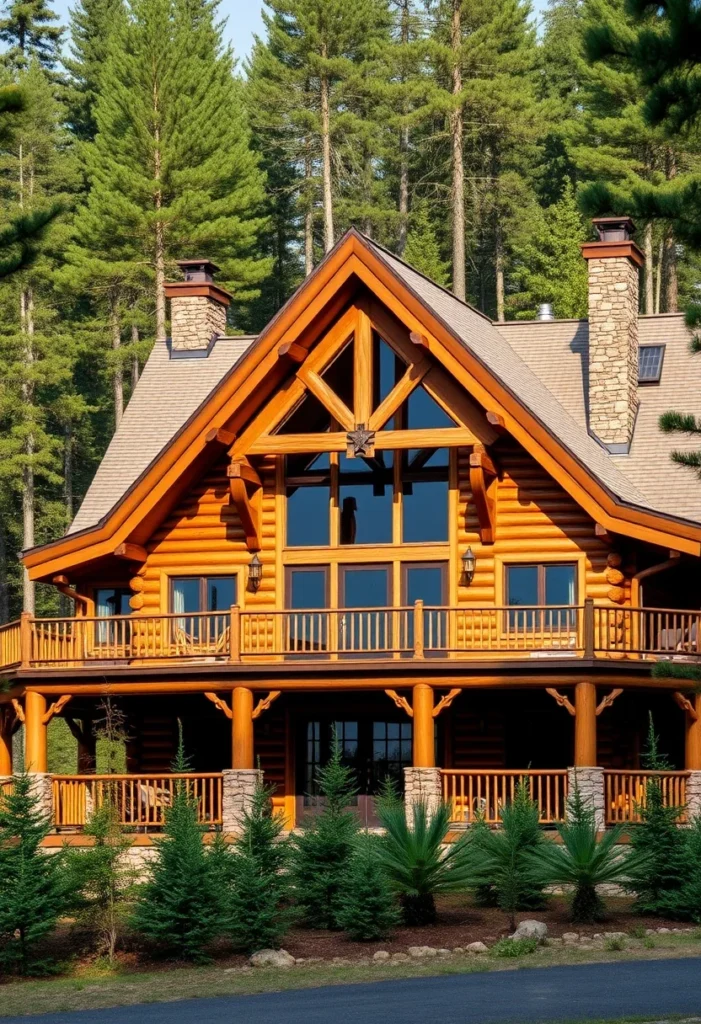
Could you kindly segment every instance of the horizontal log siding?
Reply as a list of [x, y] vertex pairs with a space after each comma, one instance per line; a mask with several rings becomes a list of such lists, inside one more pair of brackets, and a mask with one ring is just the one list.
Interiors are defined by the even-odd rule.
[[[561, 556], [563, 561], [583, 551], [586, 555], [585, 596], [607, 605], [609, 585], [605, 576], [610, 547], [595, 535], [595, 522], [549, 475], [546, 471], [512, 439], [499, 441], [495, 454], [504, 475], [497, 485], [496, 520], [496, 539], [493, 545], [482, 545], [479, 538], [478, 524], [469, 484], [469, 449], [460, 449], [458, 459], [459, 497], [458, 522], [458, 553], [462, 554], [469, 544], [477, 557], [475, 577], [470, 587], [458, 587], [458, 603], [483, 606], [495, 604], [497, 595], [497, 582], [495, 574], [495, 556], [507, 561], [510, 557], [520, 559], [529, 554], [535, 563], [544, 556]], [[626, 604], [630, 598], [630, 583], [626, 580]]]

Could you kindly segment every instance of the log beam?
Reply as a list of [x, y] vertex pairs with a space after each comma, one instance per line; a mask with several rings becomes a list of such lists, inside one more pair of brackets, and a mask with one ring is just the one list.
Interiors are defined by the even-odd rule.
[[232, 431], [221, 428], [214, 428], [207, 432], [205, 439], [205, 444], [218, 444], [227, 448], [233, 444], [236, 438], [236, 434]]
[[575, 684], [575, 767], [595, 767], [597, 762], [596, 687], [594, 683], [582, 681]]
[[295, 342], [287, 342], [280, 345], [277, 349], [278, 359], [286, 359], [299, 364], [303, 363], [308, 354], [308, 350]]
[[115, 557], [131, 561], [142, 563], [146, 561], [148, 553], [145, 548], [137, 544], [126, 542], [122, 542], [114, 549], [113, 553]]
[[236, 507], [249, 551], [259, 551], [262, 545], [261, 534], [261, 520], [262, 488], [260, 479], [246, 459], [237, 459], [232, 461], [227, 468], [231, 497]]

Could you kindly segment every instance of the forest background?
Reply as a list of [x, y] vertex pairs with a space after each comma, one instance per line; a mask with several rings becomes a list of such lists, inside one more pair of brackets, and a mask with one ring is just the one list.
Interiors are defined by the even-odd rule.
[[[0, 623], [23, 610], [54, 614], [61, 600], [52, 589], [27, 581], [17, 558], [22, 549], [60, 536], [69, 525], [126, 406], [154, 340], [168, 336], [163, 281], [178, 278], [176, 259], [206, 256], [221, 267], [217, 281], [233, 293], [229, 333], [257, 333], [351, 224], [495, 319], [532, 318], [541, 302], [551, 302], [558, 318], [586, 316], [586, 268], [578, 249], [591, 230], [580, 199], [600, 184], [634, 212], [636, 189], [683, 189], [698, 172], [701, 146], [693, 130], [673, 139], [645, 122], [646, 88], [625, 56], [588, 61], [583, 40], [588, 29], [608, 22], [621, 41], [634, 37], [622, 0], [550, 0], [537, 25], [529, 0], [268, 0], [262, 28], [244, 62], [234, 59], [217, 0], [77, 0], [64, 26], [48, 0], [7, 0], [0, 15], [0, 84], [18, 83], [26, 101], [0, 145], [0, 230], [19, 216], [59, 206], [32, 265], [0, 282]], [[673, 222], [638, 219], [638, 241], [647, 255], [640, 307], [644, 313], [672, 312], [695, 299], [701, 275], [699, 253], [675, 238]]]

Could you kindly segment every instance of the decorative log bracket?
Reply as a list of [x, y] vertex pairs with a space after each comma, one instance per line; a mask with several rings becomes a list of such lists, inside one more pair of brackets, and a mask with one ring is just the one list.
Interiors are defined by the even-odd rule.
[[257, 719], [262, 714], [269, 709], [272, 704], [280, 695], [282, 691], [274, 690], [269, 692], [267, 696], [259, 700], [252, 712], [252, 719]]
[[495, 539], [496, 497], [495, 493], [498, 476], [497, 469], [485, 446], [477, 443], [470, 454], [469, 459], [469, 476], [472, 495], [478, 519], [480, 539], [483, 544], [493, 544]]
[[207, 691], [204, 695], [210, 701], [221, 711], [225, 714], [228, 719], [233, 719], [233, 712], [231, 707], [214, 692]]
[[16, 698], [12, 698], [11, 702], [16, 714], [17, 720], [21, 723], [25, 723], [25, 715], [23, 707], [20, 703]]
[[209, 445], [212, 444], [217, 444], [222, 446], [228, 448], [234, 443], [236, 436], [234, 432], [221, 428], [212, 428], [205, 436], [205, 443]]
[[622, 694], [623, 690], [622, 688], [613, 688], [610, 693], [603, 697], [597, 706], [595, 712], [596, 716], [598, 716], [605, 710], [613, 704], [618, 697]]
[[693, 704], [685, 695], [678, 691], [673, 692], [673, 698], [680, 708], [689, 715], [692, 721], [698, 721], [698, 714]]
[[45, 713], [42, 717], [42, 724], [46, 725], [51, 721], [54, 716], [60, 713], [63, 708], [72, 698], [72, 694], [64, 694], [51, 704]]
[[444, 710], [450, 707], [454, 700], [461, 692], [461, 688], [453, 688], [447, 694], [442, 697], [433, 709], [432, 715], [435, 719]]
[[59, 592], [83, 607], [86, 611], [89, 602], [88, 598], [78, 593], [72, 588], [66, 575], [58, 575], [52, 578], [52, 583], [59, 591]]
[[12, 736], [21, 727], [21, 721], [17, 713], [16, 709], [8, 704], [0, 705], [0, 734]]
[[413, 708], [407, 699], [392, 689], [386, 689], [385, 692], [395, 704], [400, 709], [404, 710], [409, 717], [413, 717]]
[[546, 692], [555, 700], [558, 705], [565, 708], [570, 715], [574, 717], [576, 713], [575, 708], [567, 696], [562, 694], [555, 688], [546, 688]]
[[259, 551], [262, 545], [261, 540], [261, 523], [262, 483], [257, 472], [245, 457], [233, 459], [227, 468], [227, 472], [232, 500], [236, 506], [246, 540], [247, 550], [252, 551]]

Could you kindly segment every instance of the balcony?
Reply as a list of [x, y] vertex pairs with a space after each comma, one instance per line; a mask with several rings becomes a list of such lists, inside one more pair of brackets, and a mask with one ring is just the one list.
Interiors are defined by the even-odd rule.
[[20, 620], [0, 627], [0, 672], [24, 671], [47, 672], [68, 668], [144, 667], [167, 664], [341, 662], [370, 660], [439, 659], [463, 660], [600, 659], [640, 661], [667, 659], [697, 662], [701, 655], [701, 612], [669, 609], [604, 607], [587, 600], [582, 606], [482, 607], [428, 607], [419, 601], [411, 607], [260, 611], [232, 609], [228, 612], [116, 616], [112, 617], [37, 618], [25, 613]]

